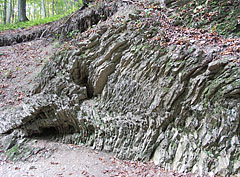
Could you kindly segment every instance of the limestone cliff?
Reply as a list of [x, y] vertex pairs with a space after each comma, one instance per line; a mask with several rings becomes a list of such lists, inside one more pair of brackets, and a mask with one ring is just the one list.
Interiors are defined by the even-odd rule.
[[[210, 172], [214, 174], [227, 175], [240, 173], [240, 163], [240, 70], [237, 56], [231, 55], [222, 55], [219, 47], [215, 45], [202, 45], [197, 42], [193, 43], [186, 41], [179, 44], [174, 43], [167, 45], [163, 45], [169, 41], [164, 34], [167, 30], [158, 18], [165, 18], [161, 16], [149, 17], [146, 12], [144, 16], [139, 13], [144, 9], [134, 9], [135, 5], [128, 4], [129, 9], [118, 7], [122, 11], [119, 11], [105, 22], [100, 23], [63, 47], [62, 51], [53, 55], [50, 62], [42, 70], [38, 85], [32, 91], [32, 95], [23, 102], [19, 107], [12, 110], [6, 110], [0, 113], [0, 133], [28, 136], [47, 133], [58, 134], [57, 138], [62, 142], [78, 144], [83, 143], [98, 150], [113, 151], [121, 159], [148, 160], [153, 159], [155, 163], [167, 169], [189, 172], [196, 172], [202, 175]], [[153, 40], [157, 34], [160, 40]]]

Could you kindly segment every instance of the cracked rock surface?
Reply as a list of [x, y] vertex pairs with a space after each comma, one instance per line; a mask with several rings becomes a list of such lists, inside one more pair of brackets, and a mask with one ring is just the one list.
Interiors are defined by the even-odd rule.
[[153, 26], [160, 29], [162, 28], [155, 23], [143, 25], [140, 30], [135, 30], [132, 18], [139, 14], [133, 10], [132, 15], [125, 14], [122, 18], [123, 23], [118, 23], [118, 13], [108, 21], [99, 24], [90, 30], [81, 34], [80, 38], [72, 41], [71, 45], [66, 45], [61, 52], [55, 54], [41, 72], [39, 83], [32, 91], [32, 95], [24, 100], [22, 104], [13, 110], [5, 110], [0, 113], [0, 133], [13, 133], [19, 136], [30, 136], [47, 132], [54, 132], [58, 134], [57, 139], [64, 143], [83, 144], [91, 146], [95, 149], [115, 153], [118, 158], [147, 161], [152, 160], [161, 167], [171, 170], [177, 170], [181, 172], [192, 172], [204, 175], [208, 173], [224, 175], [238, 174], [240, 169], [240, 145], [239, 141], [240, 127], [240, 68], [234, 61], [234, 56], [226, 56], [220, 55], [221, 51], [216, 46], [195, 44], [191, 45], [187, 43], [182, 45], [173, 44], [166, 46], [161, 45], [161, 41], [150, 42], [146, 36], [154, 36], [154, 31], [148, 30]]

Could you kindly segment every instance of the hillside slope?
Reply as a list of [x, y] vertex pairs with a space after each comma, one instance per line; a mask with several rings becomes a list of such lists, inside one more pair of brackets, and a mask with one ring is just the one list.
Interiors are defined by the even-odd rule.
[[214, 33], [209, 33], [203, 30], [184, 27], [174, 25], [167, 17], [170, 12], [158, 3], [131, 1], [115, 1], [116, 13], [105, 21], [101, 21], [62, 46], [59, 52], [55, 53], [43, 69], [37, 81], [36, 87], [31, 91], [31, 95], [23, 100], [22, 104], [11, 110], [5, 110], [0, 113], [0, 133], [19, 137], [51, 134], [63, 143], [86, 144], [95, 149], [115, 153], [118, 158], [147, 161], [152, 160], [162, 168], [184, 172], [193, 172], [201, 175], [216, 174], [225, 176], [240, 173], [240, 152], [239, 148], [240, 124], [240, 71], [239, 48], [240, 40], [236, 38], [226, 38]]
[[240, 36], [240, 2], [237, 0], [200, 0], [196, 1], [188, 0], [179, 0], [177, 1], [171, 1], [166, 5], [169, 7], [174, 8], [176, 13], [173, 14], [170, 18], [175, 21], [175, 25], [187, 26], [189, 27], [206, 29], [209, 32], [216, 32], [222, 35], [228, 36], [231, 35], [236, 36]]

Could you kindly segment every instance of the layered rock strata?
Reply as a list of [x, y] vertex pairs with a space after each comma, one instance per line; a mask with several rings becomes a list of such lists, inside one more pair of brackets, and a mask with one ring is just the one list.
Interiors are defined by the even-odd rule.
[[46, 133], [58, 134], [57, 138], [63, 142], [78, 144], [84, 143], [95, 149], [114, 152], [120, 159], [151, 160], [167, 169], [189, 172], [190, 171], [203, 175], [209, 172], [214, 174], [227, 175], [239, 173], [240, 165], [240, 145], [239, 141], [240, 133], [240, 69], [236, 61], [237, 57], [220, 55], [221, 51], [215, 46], [202, 46], [198, 44], [188, 44], [163, 46], [159, 40], [151, 41], [147, 39], [149, 35], [154, 36], [154, 32], [152, 27], [161, 28], [158, 24], [151, 26], [147, 24], [139, 29], [134, 28], [135, 22], [131, 19], [138, 18], [137, 13], [122, 17], [122, 22], [117, 23], [118, 18], [116, 17], [106, 23], [101, 23], [87, 33], [82, 33], [82, 41], [77, 40], [73, 41], [74, 46], [68, 47], [53, 56], [51, 60], [44, 68], [39, 79], [39, 84], [32, 92], [32, 96], [26, 99], [19, 107], [9, 110], [0, 113], [0, 133], [9, 134], [13, 133], [24, 136], [40, 135]]

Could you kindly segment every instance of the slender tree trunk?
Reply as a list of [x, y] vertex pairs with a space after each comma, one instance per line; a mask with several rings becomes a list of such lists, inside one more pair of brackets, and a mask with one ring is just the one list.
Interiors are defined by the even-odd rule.
[[31, 6], [30, 6], [26, 9], [28, 9], [28, 16], [30, 20], [32, 19]]
[[49, 18], [50, 15], [50, 11], [49, 13], [50, 9], [50, 4], [48, 0], [47, 3], [47, 15]]
[[55, 11], [57, 15], [59, 14], [58, 11], [58, 4], [57, 0], [55, 2]]
[[54, 16], [54, 0], [52, 0], [52, 16]]
[[3, 19], [3, 23], [6, 24], [7, 8], [7, 0], [4, 0], [4, 6]]
[[35, 0], [33, 0], [33, 20], [35, 20], [36, 10], [35, 4]]
[[40, 7], [40, 10], [38, 14], [38, 19], [41, 19], [42, 17], [42, 4]]
[[28, 21], [28, 18], [26, 16], [26, 0], [18, 0], [18, 20], [21, 22]]
[[42, 12], [43, 17], [45, 18], [46, 16], [45, 1], [44, 0], [41, 0]]
[[15, 0], [12, 0], [12, 14], [11, 12], [12, 16], [12, 23], [14, 23], [15, 17], [14, 8], [15, 10], [15, 3], [16, 5]]
[[10, 0], [8, 1], [7, 14], [7, 20], [6, 18], [7, 22], [8, 23], [10, 24], [11, 20], [12, 6], [12, 0]]

